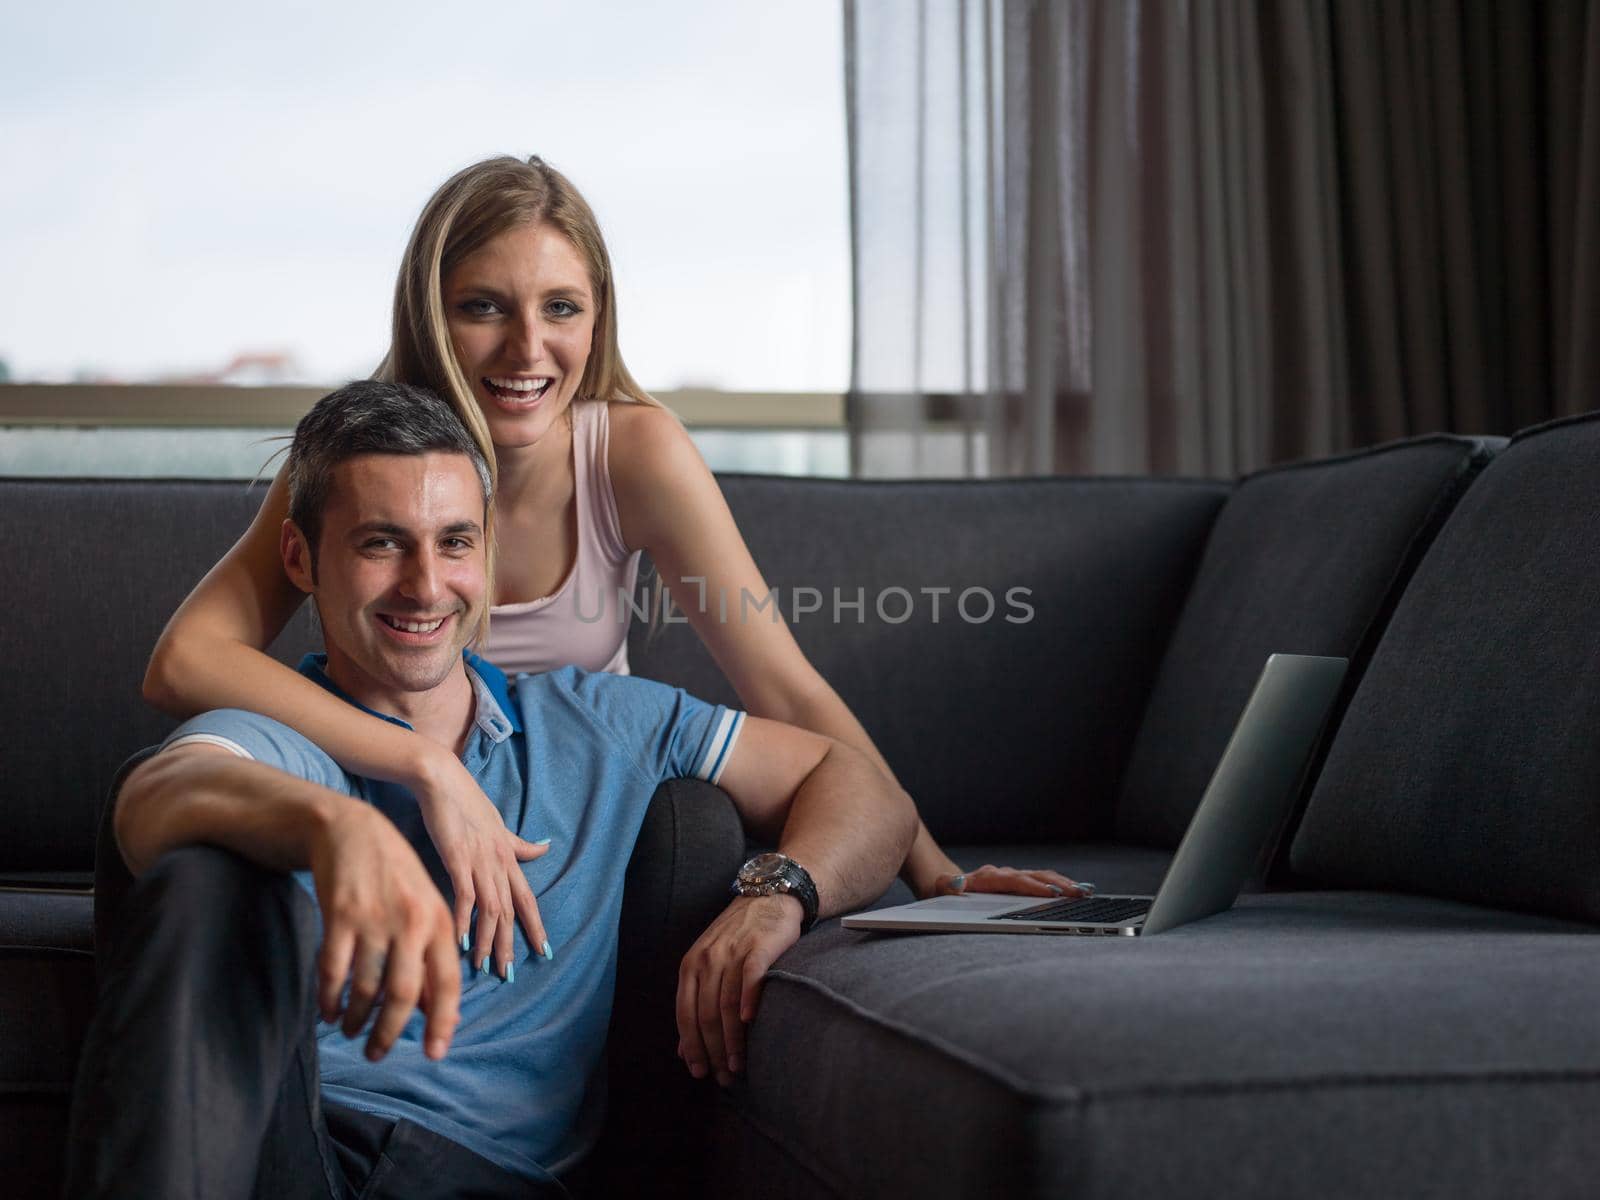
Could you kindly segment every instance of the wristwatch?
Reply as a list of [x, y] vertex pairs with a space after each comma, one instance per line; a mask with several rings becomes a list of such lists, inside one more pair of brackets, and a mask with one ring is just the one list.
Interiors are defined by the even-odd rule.
[[742, 866], [731, 888], [734, 894], [747, 897], [780, 894], [792, 895], [801, 902], [804, 910], [801, 933], [808, 931], [817, 920], [819, 904], [817, 889], [809, 873], [796, 861], [780, 853], [770, 852], [754, 856]]

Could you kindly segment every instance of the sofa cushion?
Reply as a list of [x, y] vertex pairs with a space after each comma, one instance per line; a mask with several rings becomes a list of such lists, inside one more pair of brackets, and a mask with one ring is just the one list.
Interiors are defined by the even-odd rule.
[[[1054, 479], [947, 483], [835, 481], [724, 476], [719, 481], [755, 559], [791, 617], [794, 588], [815, 588], [823, 608], [790, 621], [801, 648], [859, 718], [941, 841], [1057, 840], [1101, 831], [1160, 653], [1227, 485], [1189, 481]], [[688, 625], [665, 625], [654, 638], [637, 622], [629, 644], [633, 669], [715, 701], [738, 701]], [[961, 616], [962, 592], [987, 589], [995, 608], [974, 592]]]
[[[86, 871], [92, 868], [96, 813], [119, 763], [140, 746], [160, 740], [173, 723], [144, 705], [139, 691], [150, 650], [178, 603], [246, 527], [263, 494], [239, 483], [63, 479], [0, 479], [0, 559], [12, 564], [7, 600], [17, 612], [49, 615], [29, 625], [29, 636], [6, 639], [6, 669], [0, 672], [0, 719], [20, 753], [10, 754], [0, 792], [9, 834], [0, 847], [0, 875], [10, 871]], [[287, 662], [310, 647], [312, 634], [307, 605], [273, 649]]]
[[1269, 654], [1276, 652], [1342, 656], [1353, 660], [1343, 694], [1348, 695], [1410, 570], [1467, 481], [1496, 442], [1433, 435], [1339, 457], [1268, 469], [1240, 482], [1215, 522], [1195, 580], [1165, 655], [1138, 733], [1116, 808], [1116, 834], [1122, 839], [1174, 849], [1182, 837]]
[[[5, 1194], [16, 1196], [54, 1196], [59, 1190], [59, 1177], [66, 1137], [70, 1093], [78, 1051], [91, 1013], [94, 996], [92, 955], [86, 950], [47, 949], [34, 945], [0, 945], [0, 1161], [5, 1164]], [[73, 926], [87, 939], [87, 912]]]
[[[1592, 1017], [1600, 976], [1595, 933], [1584, 926], [1415, 897], [1330, 893], [1248, 895], [1231, 911], [1153, 938], [856, 934], [831, 922], [801, 940], [770, 972], [749, 1042], [747, 1079], [729, 1096], [743, 1123], [839, 1196], [999, 1195], [1025, 1197], [1428, 1195], [1587, 1195], [1600, 1171], [1600, 1148], [1589, 1127], [1600, 1096], [1600, 1025]], [[770, 1195], [793, 1196], [777, 1172]]]
[[1600, 479], [1600, 419], [1588, 417], [1548, 425], [1521, 435], [1484, 470], [1445, 525], [1401, 600], [1338, 732], [1293, 847], [1292, 864], [1301, 875], [1333, 883], [1410, 891], [1600, 921]]

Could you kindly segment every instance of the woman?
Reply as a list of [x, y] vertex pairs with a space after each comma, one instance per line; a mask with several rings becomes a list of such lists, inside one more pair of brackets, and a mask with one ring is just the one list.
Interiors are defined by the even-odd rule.
[[[391, 352], [380, 371], [448, 398], [496, 466], [494, 606], [484, 655], [510, 674], [567, 665], [626, 672], [626, 620], [616, 620], [618, 585], [632, 592], [639, 552], [648, 549], [668, 589], [678, 597], [764, 595], [768, 590], [707, 467], [679, 422], [631, 379], [618, 350], [615, 294], [609, 258], [593, 213], [567, 180], [539, 160], [503, 157], [473, 165], [447, 181], [429, 201], [413, 231], [396, 285]], [[533, 946], [550, 948], [520, 864], [540, 851], [512, 836], [459, 760], [445, 748], [349, 706], [263, 653], [304, 599], [282, 572], [277, 547], [287, 509], [285, 481], [278, 477], [248, 531], [184, 601], [156, 646], [143, 687], [147, 700], [178, 717], [218, 707], [246, 707], [294, 726], [354, 773], [401, 783], [414, 793], [455, 888], [457, 932], [475, 964], [504, 978], [512, 958], [514, 918], [521, 920]], [[864, 730], [803, 655], [783, 622], [721, 622], [715, 605], [684, 604], [686, 615], [751, 713], [792, 723], [854, 745], [889, 771]], [[987, 867], [963, 874], [922, 828], [901, 872], [916, 894], [986, 890], [1050, 896], [1079, 890], [1055, 872]], [[473, 906], [479, 910], [475, 939], [469, 941]]]

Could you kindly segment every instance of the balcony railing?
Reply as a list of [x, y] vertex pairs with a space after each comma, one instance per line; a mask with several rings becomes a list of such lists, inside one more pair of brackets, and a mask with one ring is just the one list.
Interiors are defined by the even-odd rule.
[[[0, 384], [0, 475], [87, 475], [251, 478], [258, 473], [286, 434], [327, 387], [161, 384], [18, 384]], [[846, 475], [850, 471], [844, 397], [833, 393], [771, 393], [681, 389], [653, 393], [682, 419], [713, 469], [808, 475]]]

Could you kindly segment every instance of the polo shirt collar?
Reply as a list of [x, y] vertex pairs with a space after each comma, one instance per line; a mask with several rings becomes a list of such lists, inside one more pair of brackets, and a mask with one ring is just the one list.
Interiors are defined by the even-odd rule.
[[[511, 700], [508, 681], [502, 671], [468, 649], [464, 654], [468, 677], [474, 693], [476, 726], [496, 744], [523, 729], [519, 707]], [[362, 711], [408, 730], [413, 727], [400, 718], [371, 709], [351, 696], [326, 674], [327, 654], [307, 653], [299, 664], [298, 671], [329, 692]]]

